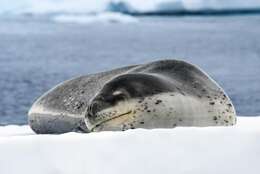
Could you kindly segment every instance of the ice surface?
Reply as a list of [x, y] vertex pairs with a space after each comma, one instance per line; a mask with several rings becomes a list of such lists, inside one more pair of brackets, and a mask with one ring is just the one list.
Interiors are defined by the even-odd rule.
[[29, 135], [33, 135], [34, 133], [30, 128], [30, 127], [25, 125], [23, 126], [13, 125], [10, 125], [6, 126], [1, 126], [0, 129], [0, 138], [5, 137], [16, 136]]
[[57, 174], [85, 173], [92, 174], [102, 173], [113, 174], [153, 173], [176, 174], [184, 173], [199, 174], [228, 174], [232, 173], [241, 174], [247, 173], [254, 174], [258, 174], [260, 170], [259, 162], [260, 158], [260, 117], [238, 117], [238, 125], [231, 127], [218, 127], [198, 128], [192, 127], [169, 129], [146, 130], [142, 129], [130, 130], [123, 132], [105, 132], [85, 134], [75, 133], [69, 133], [61, 135], [24, 135], [26, 134], [33, 134], [28, 126], [10, 126], [0, 127], [0, 174], [28, 174], [32, 173]]
[[68, 23], [74, 23], [85, 24], [98, 22], [107, 23], [107, 22], [112, 23], [127, 23], [138, 22], [138, 19], [131, 16], [113, 12], [104, 12], [104, 13], [89, 15], [59, 15], [53, 18], [53, 20], [57, 22]]

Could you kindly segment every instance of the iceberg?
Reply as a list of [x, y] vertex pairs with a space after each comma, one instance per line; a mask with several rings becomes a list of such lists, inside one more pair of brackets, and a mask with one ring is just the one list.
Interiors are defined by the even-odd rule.
[[27, 125], [23, 126], [17, 126], [13, 125], [0, 127], [0, 174], [28, 174], [32, 173], [43, 174], [69, 174], [73, 173], [80, 174], [100, 174], [104, 173], [119, 174], [147, 173], [152, 174], [159, 173], [170, 174], [174, 173], [179, 174], [220, 174], [228, 174], [232, 173], [241, 174], [247, 173], [254, 174], [258, 174], [260, 170], [259, 162], [260, 158], [260, 117], [238, 117], [238, 124], [232, 127], [206, 127], [202, 128], [190, 127], [179, 127], [172, 129], [157, 129], [151, 130], [139, 129], [129, 130], [122, 132], [104, 132], [84, 134], [78, 133], [69, 133], [58, 135], [35, 135]]
[[[255, 12], [260, 13], [260, 0], [184, 0], [149, 0], [145, 1], [137, 0], [97, 0], [99, 1], [89, 0], [48, 0], [0, 0], [0, 16], [12, 15], [35, 16], [45, 16], [57, 22], [91, 23], [96, 20], [99, 22], [101, 21], [112, 22], [116, 21], [119, 22], [132, 22], [133, 18], [126, 18], [126, 15], [119, 17], [118, 13], [130, 15], [160, 15], [167, 14], [165, 15], [174, 14], [202, 14], [221, 13], [238, 13], [247, 12], [245, 13]], [[117, 15], [107, 15], [108, 12], [116, 12]]]
[[204, 11], [215, 10], [219, 11], [224, 10], [253, 10], [260, 9], [260, 1], [258, 0], [196, 0], [151, 0], [147, 1], [133, 0], [100, 0], [96, 1], [92, 0], [85, 1], [85, 0], [43, 0], [0, 0], [0, 14], [51, 14], [64, 13], [75, 14], [98, 13], [108, 11], [112, 11], [124, 13], [133, 13], [137, 14], [148, 13], [164, 13], [162, 12], [173, 13], [183, 11], [189, 12], [190, 11]]

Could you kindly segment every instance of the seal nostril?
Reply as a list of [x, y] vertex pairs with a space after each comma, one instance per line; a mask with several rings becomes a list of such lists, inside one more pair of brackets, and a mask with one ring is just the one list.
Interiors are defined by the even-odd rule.
[[94, 117], [96, 114], [98, 110], [98, 103], [96, 102], [93, 103], [88, 106], [88, 107], [87, 111], [89, 116]]

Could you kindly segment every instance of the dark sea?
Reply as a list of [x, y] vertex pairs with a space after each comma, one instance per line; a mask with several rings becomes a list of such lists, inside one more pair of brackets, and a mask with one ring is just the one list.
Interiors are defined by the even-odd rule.
[[138, 17], [140, 22], [132, 23], [94, 23], [88, 24], [56, 23], [44, 18], [25, 17], [15, 18], [0, 18], [0, 125], [11, 124], [27, 124], [27, 112], [34, 101], [45, 92], [62, 81], [85, 74], [94, 73], [132, 64], [138, 64], [161, 59], [180, 59], [198, 65], [220, 84], [231, 98], [238, 114], [242, 116], [255, 116], [260, 115], [260, 15], [236, 15], [188, 16], [168, 16]]

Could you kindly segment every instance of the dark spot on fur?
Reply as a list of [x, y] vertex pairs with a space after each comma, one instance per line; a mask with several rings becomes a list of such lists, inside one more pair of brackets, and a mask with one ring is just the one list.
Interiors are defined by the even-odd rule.
[[152, 112], [149, 110], [147, 110], [147, 112]]
[[86, 92], [83, 90], [81, 90], [80, 93], [83, 94]]
[[225, 123], [228, 123], [228, 120], [224, 120]]
[[162, 102], [162, 100], [156, 100], [155, 104], [158, 104]]
[[217, 116], [215, 116], [214, 115], [213, 120], [217, 120]]
[[185, 95], [182, 90], [178, 87], [176, 87], [181, 94], [185, 96]]
[[132, 129], [136, 129], [135, 128], [133, 124], [130, 124], [130, 128]]
[[230, 103], [226, 105], [230, 106], [228, 107], [232, 107], [232, 105]]
[[178, 125], [175, 123], [174, 122], [173, 127], [176, 127]]
[[82, 102], [76, 102], [75, 107], [75, 109], [79, 109], [85, 104]]
[[184, 120], [180, 119], [179, 119], [180, 122]]
[[215, 102], [211, 102], [208, 104], [213, 105], [215, 104]]
[[142, 121], [138, 123], [143, 124], [144, 124], [144, 121]]

